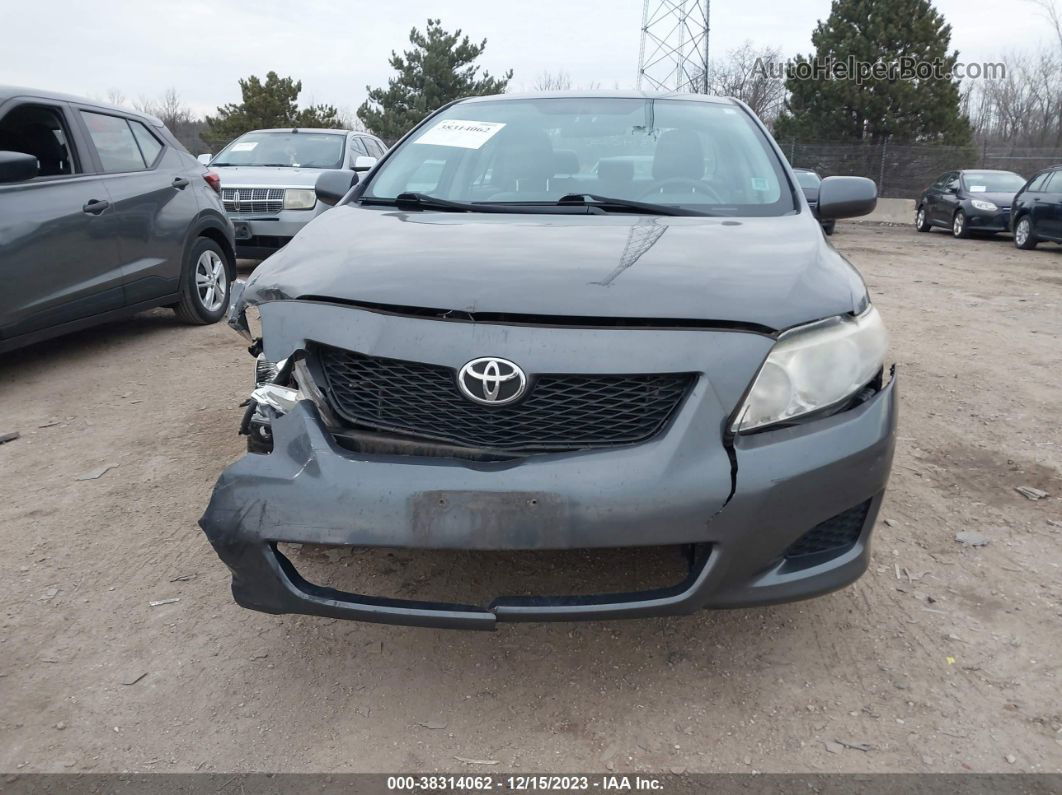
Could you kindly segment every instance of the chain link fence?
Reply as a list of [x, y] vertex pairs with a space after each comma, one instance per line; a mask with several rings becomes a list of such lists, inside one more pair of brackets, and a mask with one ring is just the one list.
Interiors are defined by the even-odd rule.
[[822, 176], [853, 175], [873, 179], [878, 185], [880, 198], [917, 198], [925, 188], [943, 173], [951, 170], [984, 168], [1013, 171], [1027, 178], [1044, 168], [1062, 163], [1062, 148], [1026, 148], [984, 144], [960, 147], [925, 144], [865, 144], [781, 141], [780, 145], [793, 167], [814, 169]]

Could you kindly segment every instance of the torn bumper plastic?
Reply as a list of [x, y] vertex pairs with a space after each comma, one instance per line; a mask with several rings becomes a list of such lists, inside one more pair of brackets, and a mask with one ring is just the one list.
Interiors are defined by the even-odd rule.
[[[200, 525], [233, 575], [232, 590], [239, 605], [271, 613], [302, 613], [383, 623], [489, 630], [499, 621], [589, 620], [689, 613], [705, 607], [738, 607], [808, 598], [843, 587], [858, 578], [867, 567], [871, 534], [891, 466], [896, 418], [895, 380], [870, 400], [841, 414], [800, 425], [735, 439], [733, 484], [707, 476], [677, 448], [689, 439], [689, 427], [647, 444], [601, 452], [536, 456], [522, 461], [485, 464], [451, 459], [353, 453], [339, 446], [325, 429], [313, 404], [303, 400], [273, 422], [274, 452], [243, 457], [222, 473]], [[479, 549], [560, 549], [678, 544], [698, 545], [687, 580], [674, 588], [639, 593], [573, 597], [500, 598], [485, 607], [387, 599], [339, 591], [306, 582], [275, 546], [279, 542], [364, 546]], [[808, 530], [838, 514], [870, 501], [857, 541], [841, 553], [821, 561], [793, 563], [785, 551]]]

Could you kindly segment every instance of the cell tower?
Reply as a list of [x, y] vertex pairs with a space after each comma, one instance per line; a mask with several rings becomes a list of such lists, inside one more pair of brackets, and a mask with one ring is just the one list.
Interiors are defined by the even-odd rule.
[[637, 87], [653, 91], [672, 91], [694, 93], [708, 93], [709, 0], [644, 0]]

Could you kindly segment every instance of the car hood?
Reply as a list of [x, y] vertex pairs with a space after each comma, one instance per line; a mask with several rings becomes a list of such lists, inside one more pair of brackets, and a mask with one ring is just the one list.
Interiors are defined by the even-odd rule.
[[233, 166], [210, 166], [210, 170], [214, 171], [220, 176], [222, 187], [304, 187], [311, 188], [315, 186], [317, 178], [325, 169], [282, 167]]
[[320, 215], [303, 229], [286, 247], [259, 266], [249, 281], [243, 300], [253, 304], [273, 300], [307, 298], [455, 312], [480, 317], [506, 315], [623, 320], [686, 321], [750, 326], [776, 331], [826, 317], [862, 310], [866, 303], [866, 289], [856, 270], [825, 241], [818, 223], [808, 213], [772, 218], [728, 218], [592, 215], [475, 214], [392, 210], [343, 204]]
[[1017, 193], [1003, 192], [991, 192], [977, 193], [969, 192], [967, 197], [971, 200], [975, 199], [989, 201], [998, 205], [1005, 206], [1011, 206]]

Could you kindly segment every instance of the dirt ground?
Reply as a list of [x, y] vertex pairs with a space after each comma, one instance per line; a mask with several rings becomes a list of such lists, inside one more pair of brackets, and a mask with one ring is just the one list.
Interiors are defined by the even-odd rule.
[[[868, 574], [852, 588], [806, 603], [676, 618], [595, 624], [502, 625], [497, 633], [459, 633], [253, 613], [235, 606], [228, 591], [228, 575], [196, 525], [218, 472], [242, 452], [236, 428], [252, 365], [238, 339], [227, 327], [184, 328], [163, 310], [0, 357], [0, 431], [20, 431], [22, 437], [0, 447], [0, 767], [1, 771], [459, 771], [463, 772], [684, 771], [1062, 771], [1062, 247], [1019, 253], [1007, 239], [956, 241], [941, 232], [918, 236], [912, 228], [843, 224], [834, 241], [861, 269], [892, 333], [902, 404], [897, 456]], [[400, 563], [380, 574], [400, 591], [407, 568]], [[982, 534], [988, 546], [970, 547], [955, 541], [962, 530]], [[1043, 489], [1052, 496], [1035, 502], [1014, 490], [1020, 485]], [[459, 559], [445, 570], [456, 581], [473, 575]], [[77, 478], [111, 465], [97, 480]]]

